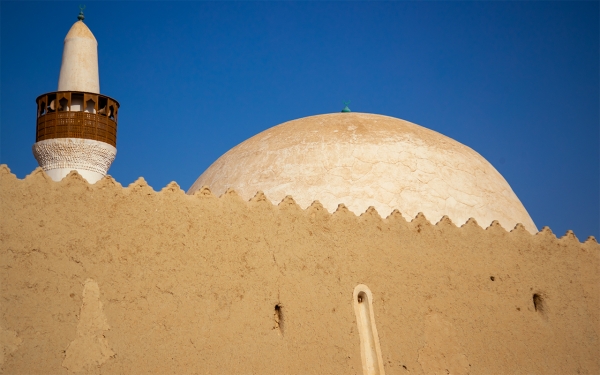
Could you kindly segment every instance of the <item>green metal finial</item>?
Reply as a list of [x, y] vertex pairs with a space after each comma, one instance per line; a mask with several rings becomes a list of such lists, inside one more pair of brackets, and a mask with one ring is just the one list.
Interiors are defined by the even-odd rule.
[[345, 107], [343, 108], [341, 112], [344, 113], [346, 113], [351, 112], [350, 108], [348, 106], [350, 103], [350, 101], [344, 102]]
[[81, 5], [79, 6], [80, 12], [77, 18], [79, 19], [77, 20], [83, 21], [85, 17], [84, 18], [84, 14], [83, 12], [86, 7], [84, 4], [83, 8]]

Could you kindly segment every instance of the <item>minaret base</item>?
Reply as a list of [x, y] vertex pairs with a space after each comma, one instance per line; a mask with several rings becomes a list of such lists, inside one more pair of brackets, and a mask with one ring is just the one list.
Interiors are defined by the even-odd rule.
[[59, 168], [57, 169], [45, 170], [46, 174], [54, 181], [60, 181], [69, 174], [73, 170], [77, 171], [88, 183], [93, 184], [102, 179], [105, 175], [99, 173], [86, 170], [67, 168]]
[[61, 181], [70, 171], [75, 170], [90, 183], [93, 184], [105, 176], [116, 155], [116, 148], [104, 142], [86, 139], [74, 138], [55, 138], [36, 142], [33, 146], [33, 150], [34, 156], [44, 171], [55, 181]]

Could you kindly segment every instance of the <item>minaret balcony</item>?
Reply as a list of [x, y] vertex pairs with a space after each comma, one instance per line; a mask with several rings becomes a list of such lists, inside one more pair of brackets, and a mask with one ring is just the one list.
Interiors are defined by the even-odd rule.
[[36, 99], [37, 105], [37, 119], [36, 142], [49, 139], [60, 138], [80, 138], [101, 141], [116, 147], [117, 129], [119, 103], [114, 99], [107, 96], [88, 92], [64, 91], [42, 94]]

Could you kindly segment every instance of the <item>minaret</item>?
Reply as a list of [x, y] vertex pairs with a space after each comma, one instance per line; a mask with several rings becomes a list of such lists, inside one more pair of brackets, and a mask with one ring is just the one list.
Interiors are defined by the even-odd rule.
[[116, 138], [119, 103], [110, 97], [100, 94], [97, 43], [96, 39], [90, 30], [83, 22], [83, 8], [77, 19], [65, 37], [62, 60], [57, 91], [40, 95], [37, 99], [37, 121], [36, 142], [33, 146], [33, 153], [39, 164], [53, 180], [59, 181], [74, 169], [91, 184], [105, 176], [116, 155]]

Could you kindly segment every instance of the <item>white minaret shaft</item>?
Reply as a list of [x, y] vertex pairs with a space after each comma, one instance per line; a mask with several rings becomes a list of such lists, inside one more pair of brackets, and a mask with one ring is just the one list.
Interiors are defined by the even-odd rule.
[[58, 91], [79, 91], [95, 93], [100, 93], [97, 42], [94, 36], [88, 27], [81, 21], [77, 21], [73, 25], [66, 36], [64, 42], [62, 61], [58, 84]]

